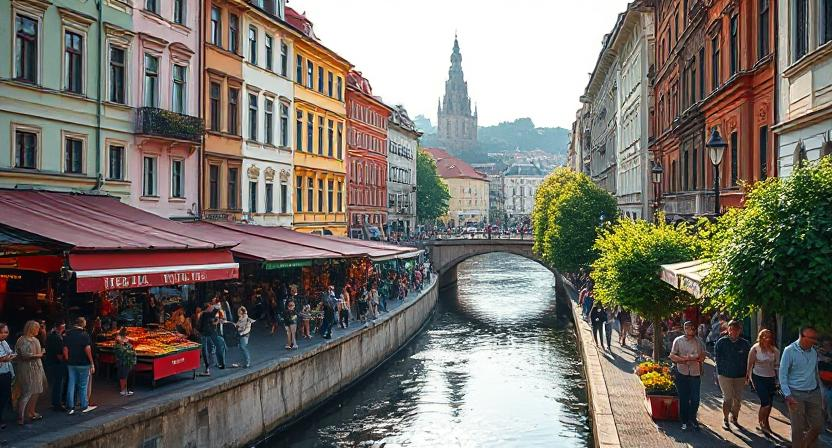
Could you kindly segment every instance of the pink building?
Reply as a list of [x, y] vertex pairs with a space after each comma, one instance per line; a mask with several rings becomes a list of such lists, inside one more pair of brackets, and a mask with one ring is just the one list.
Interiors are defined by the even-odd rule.
[[127, 155], [127, 169], [131, 186], [131, 204], [164, 217], [172, 218], [189, 217], [198, 211], [198, 196], [199, 153], [204, 124], [199, 118], [199, 85], [201, 61], [201, 49], [199, 31], [199, 0], [142, 0], [135, 3], [133, 14], [134, 35], [127, 55], [123, 55], [129, 79], [128, 95], [135, 114], [136, 133], [134, 142]]

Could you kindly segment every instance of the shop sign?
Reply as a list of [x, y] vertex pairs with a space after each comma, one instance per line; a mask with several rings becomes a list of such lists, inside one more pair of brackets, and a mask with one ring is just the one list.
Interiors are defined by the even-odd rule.
[[185, 284], [238, 278], [239, 274], [237, 265], [233, 267], [226, 267], [215, 269], [201, 269], [173, 272], [138, 273], [125, 275], [84, 276], [82, 272], [78, 273], [76, 288], [78, 292], [93, 292], [172, 285]]
[[312, 260], [287, 260], [285, 261], [268, 261], [263, 263], [263, 269], [269, 270], [290, 268], [312, 266]]

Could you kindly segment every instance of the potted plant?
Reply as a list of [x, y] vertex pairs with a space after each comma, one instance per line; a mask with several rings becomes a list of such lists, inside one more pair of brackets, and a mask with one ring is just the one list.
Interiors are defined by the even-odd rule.
[[678, 420], [679, 410], [679, 402], [674, 382], [668, 366], [650, 361], [639, 364], [636, 368], [636, 372], [645, 390], [645, 405], [648, 412], [654, 420]]

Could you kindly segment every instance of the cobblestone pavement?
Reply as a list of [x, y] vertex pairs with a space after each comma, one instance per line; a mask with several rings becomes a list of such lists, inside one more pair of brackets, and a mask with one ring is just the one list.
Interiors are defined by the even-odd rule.
[[[701, 402], [698, 415], [701, 426], [699, 431], [682, 431], [678, 421], [653, 421], [649, 416], [645, 407], [643, 389], [633, 372], [638, 351], [632, 346], [622, 347], [618, 344], [618, 331], [613, 331], [612, 353], [596, 348], [591, 341], [588, 345], [595, 349], [600, 361], [603, 377], [621, 447], [762, 447], [789, 446], [789, 422], [782, 399], [776, 400], [770, 421], [774, 434], [774, 438], [766, 438], [757, 428], [757, 412], [759, 407], [756, 395], [750, 388], [746, 388], [739, 420], [741, 428], [732, 427], [730, 431], [722, 429], [721, 393], [715, 381], [713, 360], [707, 359], [701, 386]], [[592, 338], [591, 329], [587, 322], [580, 320], [577, 324], [582, 338]], [[825, 432], [818, 445], [822, 447], [832, 447], [832, 434]], [[580, 316], [580, 310], [574, 302], [574, 292], [568, 287], [577, 315]], [[631, 337], [628, 344], [635, 342]]]

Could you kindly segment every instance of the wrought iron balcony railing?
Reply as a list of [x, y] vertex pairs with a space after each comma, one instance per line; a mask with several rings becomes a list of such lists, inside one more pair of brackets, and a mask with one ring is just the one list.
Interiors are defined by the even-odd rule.
[[204, 124], [202, 120], [197, 117], [182, 114], [158, 108], [148, 107], [137, 108], [137, 132], [140, 134], [160, 137], [165, 138], [198, 142], [200, 141], [204, 132]]

